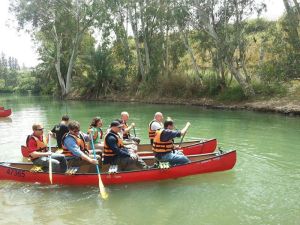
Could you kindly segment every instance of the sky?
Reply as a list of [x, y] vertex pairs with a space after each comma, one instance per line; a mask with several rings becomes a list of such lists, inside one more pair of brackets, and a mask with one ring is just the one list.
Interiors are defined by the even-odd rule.
[[[8, 10], [9, 4], [9, 0], [0, 0], [0, 53], [3, 52], [7, 57], [11, 56], [17, 58], [20, 66], [24, 65], [27, 67], [33, 67], [37, 65], [39, 61], [38, 60], [38, 56], [35, 48], [34, 43], [31, 39], [30, 35], [22, 31], [17, 32], [16, 28], [16, 24], [12, 24], [8, 21], [14, 18], [9, 14]], [[277, 19], [284, 11], [284, 6], [282, 0], [267, 0], [263, 1], [267, 4], [267, 12], [262, 15], [264, 17], [271, 20]]]

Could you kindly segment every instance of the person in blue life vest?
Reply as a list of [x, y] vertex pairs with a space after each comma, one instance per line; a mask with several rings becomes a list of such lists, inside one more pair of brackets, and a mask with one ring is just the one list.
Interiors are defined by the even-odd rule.
[[113, 121], [110, 126], [110, 130], [109, 131], [106, 135], [104, 139], [103, 164], [104, 163], [105, 164], [118, 165], [121, 171], [126, 170], [134, 169], [136, 167], [143, 169], [147, 169], [149, 168], [143, 160], [136, 154], [124, 146], [123, 141], [119, 134], [123, 126], [119, 121]]
[[68, 125], [69, 132], [64, 136], [62, 140], [63, 146], [63, 153], [65, 156], [67, 160], [73, 160], [73, 161], [81, 159], [95, 165], [99, 164], [97, 159], [93, 159], [93, 156], [89, 154], [89, 150], [87, 148], [87, 144], [86, 144], [89, 140], [89, 136], [80, 131], [80, 126], [79, 122], [75, 121], [70, 121]]
[[186, 133], [188, 128], [190, 124], [188, 121], [185, 126], [182, 130], [174, 130], [174, 123], [172, 119], [168, 118], [164, 123], [164, 128], [156, 131], [155, 136], [153, 142], [152, 149], [155, 154], [155, 158], [159, 161], [164, 162], [169, 162], [172, 166], [175, 165], [185, 164], [190, 162], [190, 160], [181, 152], [177, 150], [175, 145], [173, 139], [177, 137], [180, 137]]

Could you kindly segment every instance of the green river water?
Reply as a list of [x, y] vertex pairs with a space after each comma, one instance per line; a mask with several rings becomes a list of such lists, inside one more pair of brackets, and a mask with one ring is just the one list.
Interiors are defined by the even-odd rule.
[[233, 169], [229, 171], [193, 176], [186, 178], [149, 183], [142, 183], [126, 185], [108, 186], [109, 199], [104, 201], [98, 197], [98, 187], [65, 187], [56, 185], [50, 186], [0, 181], [0, 224], [91, 224], [114, 225], [135, 225], [152, 224], [165, 225], [169, 224], [198, 225], [271, 224], [296, 225], [300, 224], [300, 117], [286, 117], [281, 115], [250, 112], [246, 111], [222, 111], [190, 106], [158, 105], [135, 103], [119, 103], [74, 101], [62, 102], [48, 97], [16, 96], [0, 95], [0, 106], [13, 109], [13, 114], [8, 118], [0, 118], [0, 161], [21, 161], [20, 145], [24, 144], [27, 135], [31, 133], [31, 125], [35, 122], [42, 122], [46, 129], [50, 129], [59, 122], [62, 114], [68, 113], [71, 118], [80, 121], [83, 132], [87, 129], [92, 117], [101, 116], [104, 120], [104, 128], [108, 126], [113, 119], [118, 118], [121, 111], [128, 111], [130, 115], [130, 122], [135, 122], [137, 127], [137, 134], [143, 139], [143, 143], [148, 143], [147, 136], [147, 125], [156, 111], [161, 111], [165, 116], [171, 116], [180, 130], [188, 120], [192, 124], [185, 139], [202, 137], [218, 139], [218, 145], [225, 149], [237, 149], [237, 163]]

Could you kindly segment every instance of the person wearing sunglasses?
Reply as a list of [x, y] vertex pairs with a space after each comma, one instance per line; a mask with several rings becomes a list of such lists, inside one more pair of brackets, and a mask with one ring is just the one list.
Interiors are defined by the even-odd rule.
[[44, 132], [44, 129], [41, 123], [36, 123], [32, 125], [32, 127], [33, 133], [27, 137], [26, 144], [29, 157], [33, 163], [34, 165], [41, 166], [43, 170], [44, 169], [48, 169], [49, 165], [49, 155], [51, 155], [51, 161], [53, 172], [65, 172], [67, 169], [66, 159], [65, 159], [64, 155], [56, 153], [49, 152], [47, 151], [47, 147], [48, 139], [43, 136]]
[[92, 164], [97, 165], [99, 160], [91, 158], [92, 156], [89, 155], [89, 151], [87, 149], [87, 143], [89, 140], [89, 136], [85, 134], [80, 131], [80, 125], [78, 121], [70, 121], [68, 125], [69, 132], [62, 138], [63, 148], [63, 153], [66, 157], [68, 161], [73, 161], [73, 163], [75, 163], [79, 160], [81, 159], [86, 161]]

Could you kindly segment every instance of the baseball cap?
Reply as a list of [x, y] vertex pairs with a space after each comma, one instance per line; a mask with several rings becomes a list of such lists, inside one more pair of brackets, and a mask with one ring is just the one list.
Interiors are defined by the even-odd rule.
[[123, 125], [118, 121], [113, 121], [112, 123], [111, 121], [110, 127], [122, 127]]

